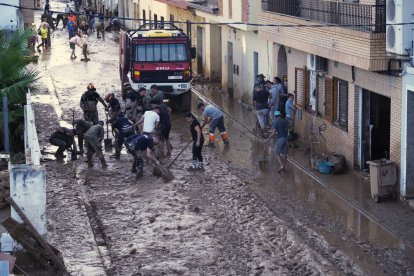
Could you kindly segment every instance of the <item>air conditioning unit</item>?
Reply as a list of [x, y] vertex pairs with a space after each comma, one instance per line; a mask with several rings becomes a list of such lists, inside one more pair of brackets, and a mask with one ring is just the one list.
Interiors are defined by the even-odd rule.
[[327, 71], [328, 60], [327, 59], [316, 55], [310, 54], [308, 54], [308, 57], [307, 68], [312, 71], [316, 71], [323, 72]]
[[[412, 27], [414, 25], [406, 24], [414, 21], [414, 0], [387, 0], [386, 5], [386, 48], [387, 52], [399, 55], [408, 55], [412, 46], [413, 34]], [[398, 25], [404, 23], [404, 25]]]

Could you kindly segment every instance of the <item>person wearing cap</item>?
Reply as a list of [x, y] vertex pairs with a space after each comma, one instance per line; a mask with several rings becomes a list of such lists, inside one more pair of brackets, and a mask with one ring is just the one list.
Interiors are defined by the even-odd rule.
[[97, 106], [98, 101], [102, 103], [107, 111], [108, 108], [105, 102], [102, 98], [96, 91], [94, 84], [90, 83], [87, 87], [87, 91], [83, 93], [81, 97], [80, 106], [84, 113], [84, 119], [91, 122], [95, 124], [99, 121]]
[[204, 119], [203, 123], [201, 127], [202, 128], [209, 123], [210, 123], [209, 139], [209, 146], [214, 146], [215, 137], [214, 134], [216, 128], [218, 128], [221, 134], [222, 139], [225, 145], [229, 145], [229, 136], [226, 130], [224, 123], [224, 116], [221, 110], [216, 107], [212, 105], [207, 105], [207, 106], [203, 103], [199, 103], [197, 107], [200, 112], [204, 115]]
[[287, 160], [287, 155], [289, 147], [288, 144], [288, 130], [289, 122], [284, 118], [282, 118], [282, 113], [279, 111], [275, 111], [274, 114], [275, 120], [272, 126], [272, 131], [268, 138], [264, 141], [267, 143], [272, 138], [276, 135], [275, 150], [280, 167], [276, 172], [280, 172], [285, 169], [286, 164]]
[[117, 117], [112, 125], [112, 128], [115, 134], [116, 143], [115, 144], [115, 159], [119, 160], [121, 152], [125, 139], [135, 134], [134, 127], [134, 123], [126, 118], [123, 113], [120, 113], [118, 117]]
[[189, 169], [192, 170], [204, 170], [203, 163], [202, 150], [204, 142], [204, 138], [202, 133], [202, 129], [200, 124], [196, 117], [190, 112], [189, 112], [187, 113], [186, 114], [186, 119], [187, 121], [190, 125], [190, 130], [193, 142], [192, 151], [192, 164]]
[[87, 130], [84, 136], [86, 148], [87, 148], [87, 158], [88, 168], [92, 168], [93, 166], [93, 162], [92, 157], [94, 153], [96, 153], [100, 160], [102, 165], [102, 168], [107, 168], [107, 163], [106, 163], [104, 155], [102, 151], [102, 141], [104, 138], [104, 123], [103, 121], [99, 121], [96, 125], [94, 125]]

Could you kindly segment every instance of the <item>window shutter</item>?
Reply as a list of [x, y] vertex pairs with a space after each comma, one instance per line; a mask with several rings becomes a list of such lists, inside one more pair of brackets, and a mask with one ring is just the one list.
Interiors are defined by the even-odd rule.
[[333, 79], [329, 77], [325, 77], [325, 113], [325, 119], [332, 123], [334, 119], [334, 108], [333, 89]]
[[305, 83], [306, 75], [306, 70], [302, 68], [295, 68], [295, 89], [296, 93], [295, 100], [296, 105], [302, 109], [305, 109], [306, 103], [306, 87], [305, 89], [306, 81]]
[[339, 85], [338, 90], [339, 88], [338, 95], [338, 99], [339, 103], [338, 108], [338, 122], [340, 127], [346, 129], [347, 129], [348, 125], [348, 84], [347, 82], [339, 81]]
[[310, 92], [311, 94], [310, 87], [310, 72], [309, 70], [305, 70], [304, 77], [304, 99], [305, 103], [304, 106], [307, 111], [310, 112], [312, 111], [310, 107], [310, 101], [311, 97]]

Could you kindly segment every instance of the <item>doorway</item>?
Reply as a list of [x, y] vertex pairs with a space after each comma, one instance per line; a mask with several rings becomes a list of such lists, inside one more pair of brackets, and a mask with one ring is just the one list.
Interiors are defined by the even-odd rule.
[[233, 68], [233, 44], [232, 42], [228, 42], [227, 46], [227, 50], [228, 62], [227, 61], [228, 67], [227, 71], [228, 73], [228, 79], [227, 83], [228, 95], [231, 99], [232, 98], [234, 97], [233, 76], [234, 73]]
[[288, 70], [287, 56], [285, 47], [282, 45], [279, 49], [278, 53], [277, 64], [277, 76], [281, 78], [282, 80], [287, 76]]
[[407, 118], [406, 125], [407, 129], [406, 136], [406, 175], [405, 179], [406, 187], [406, 198], [410, 198], [414, 197], [414, 109], [409, 107], [414, 107], [414, 91], [407, 90]]
[[196, 59], [197, 65], [197, 72], [199, 75], [203, 75], [204, 73], [204, 40], [205, 42], [204, 35], [204, 31], [202, 27], [197, 26], [197, 55]]
[[362, 113], [360, 117], [360, 129], [361, 127], [360, 136], [361, 145], [360, 152], [361, 150], [360, 169], [368, 169], [367, 161], [372, 160], [377, 160], [383, 158], [389, 158], [390, 144], [390, 135], [391, 99], [373, 92], [363, 89], [361, 94], [362, 98], [360, 113]]

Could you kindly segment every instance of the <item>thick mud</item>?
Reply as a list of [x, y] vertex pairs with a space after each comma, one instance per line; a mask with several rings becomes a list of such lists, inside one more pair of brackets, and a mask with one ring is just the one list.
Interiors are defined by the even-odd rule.
[[[38, 65], [43, 77], [39, 83], [39, 89], [34, 97], [36, 120], [47, 171], [47, 196], [48, 238], [63, 254], [65, 263], [72, 275], [344, 275], [375, 275], [404, 273], [393, 268], [385, 270], [378, 265], [372, 254], [365, 254], [345, 246], [347, 234], [339, 225], [327, 220], [326, 225], [337, 229], [324, 235], [313, 227], [312, 220], [307, 218], [313, 211], [295, 201], [302, 209], [288, 202], [280, 195], [272, 199], [264, 191], [262, 195], [250, 187], [257, 182], [259, 168], [242, 169], [248, 164], [248, 160], [227, 157], [236, 155], [237, 147], [222, 148], [221, 142], [215, 149], [207, 147], [204, 151], [206, 167], [205, 172], [190, 172], [185, 168], [190, 164], [191, 154], [189, 147], [171, 168], [176, 178], [167, 184], [152, 174], [152, 167], [146, 164], [143, 178], [137, 181], [131, 172], [132, 158], [124, 152], [119, 161], [111, 158], [112, 152], [104, 153], [110, 168], [102, 170], [97, 159], [93, 169], [87, 169], [84, 156], [79, 161], [58, 163], [52, 158], [55, 148], [49, 145], [47, 139], [58, 124], [71, 125], [73, 110], [76, 118], [81, 118], [79, 103], [80, 97], [89, 81], [95, 83], [99, 93], [103, 96], [105, 92], [120, 92], [120, 82], [117, 72], [118, 52], [115, 34], [108, 34], [106, 41], [98, 40], [94, 35], [90, 40], [92, 54], [90, 62], [71, 61], [66, 32], [58, 30], [53, 34], [52, 49], [42, 54]], [[172, 143], [174, 148], [172, 159], [190, 139], [187, 125], [180, 115], [173, 115]], [[241, 143], [250, 137], [241, 135], [231, 137]], [[343, 242], [338, 244], [338, 237], [330, 238], [329, 233], [338, 233]], [[246, 154], [252, 149], [249, 145], [242, 149]], [[61, 8], [61, 4], [54, 2], [52, 7]], [[318, 215], [320, 226], [324, 217]], [[103, 112], [100, 108], [101, 120]]]

